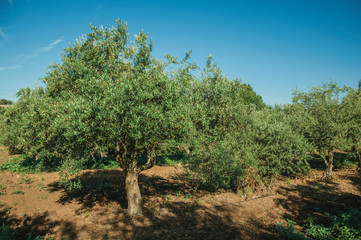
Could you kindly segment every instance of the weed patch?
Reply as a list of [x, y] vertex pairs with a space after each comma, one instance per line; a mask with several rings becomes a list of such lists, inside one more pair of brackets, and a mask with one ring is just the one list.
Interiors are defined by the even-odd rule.
[[20, 189], [13, 191], [13, 193], [11, 194], [22, 195], [25, 193], [21, 190]]

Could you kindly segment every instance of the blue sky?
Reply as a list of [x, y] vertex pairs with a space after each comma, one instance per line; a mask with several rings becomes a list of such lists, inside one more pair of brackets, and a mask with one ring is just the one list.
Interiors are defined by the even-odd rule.
[[0, 98], [12, 100], [19, 89], [26, 86], [33, 87], [40, 84], [40, 78], [45, 76], [47, 67], [51, 63], [60, 61], [61, 50], [80, 36], [90, 31], [89, 25], [111, 27], [117, 18], [128, 22], [131, 36], [143, 29], [154, 39], [154, 57], [161, 58], [167, 53], [183, 57], [186, 51], [193, 50], [193, 61], [203, 68], [207, 56], [211, 54], [218, 64], [230, 78], [240, 78], [244, 83], [249, 83], [268, 105], [291, 103], [293, 89], [307, 91], [310, 86], [319, 85], [332, 79], [341, 85], [346, 85], [356, 88], [361, 75], [361, 0], [294, 0], [206, 1], [186, 0], [150, 1], [40, 0], [0, 0]]

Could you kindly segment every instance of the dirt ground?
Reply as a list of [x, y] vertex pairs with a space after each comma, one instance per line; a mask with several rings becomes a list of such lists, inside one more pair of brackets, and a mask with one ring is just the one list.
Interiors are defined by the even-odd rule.
[[[122, 181], [123, 177], [121, 170], [90, 170], [82, 172], [81, 178], [84, 186], [82, 190], [70, 192], [58, 187], [58, 173], [23, 174], [7, 172], [0, 172], [0, 221], [20, 232], [19, 239], [26, 239], [30, 234], [34, 237], [39, 235], [55, 239], [241, 239], [279, 239], [280, 237], [274, 228], [278, 221], [293, 220], [302, 225], [309, 214], [321, 216], [325, 213], [335, 214], [351, 207], [361, 209], [361, 177], [353, 170], [345, 170], [335, 171], [336, 177], [330, 181], [321, 181], [322, 172], [313, 171], [306, 179], [285, 179], [272, 189], [266, 192], [244, 196], [229, 192], [210, 193], [188, 187], [182, 176], [183, 172], [182, 166], [157, 166], [142, 173], [140, 177], [140, 184], [145, 206], [145, 214], [141, 217], [129, 217], [126, 212], [126, 197]], [[0, 147], [0, 164], [5, 162], [10, 158], [5, 149]]]

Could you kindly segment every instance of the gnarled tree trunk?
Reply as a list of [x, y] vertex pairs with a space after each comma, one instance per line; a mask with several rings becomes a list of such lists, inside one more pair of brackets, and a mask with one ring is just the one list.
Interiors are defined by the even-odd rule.
[[128, 206], [128, 213], [131, 215], [142, 215], [143, 213], [143, 203], [141, 193], [139, 188], [138, 179], [139, 170], [137, 165], [138, 159], [138, 154], [137, 152], [133, 152], [133, 154], [128, 155], [131, 160], [127, 163], [129, 164], [124, 164], [124, 169], [126, 174], [125, 185], [126, 192], [127, 196]]
[[115, 155], [116, 159], [120, 164], [124, 171], [126, 175], [125, 182], [125, 187], [127, 198], [128, 204], [128, 208], [127, 210], [130, 215], [143, 215], [143, 202], [139, 186], [138, 180], [139, 172], [151, 168], [155, 163], [155, 155], [156, 145], [150, 146], [147, 150], [147, 155], [148, 159], [146, 164], [138, 166], [138, 158], [139, 152], [133, 149], [133, 152], [127, 153], [126, 149], [121, 153], [120, 144], [117, 144], [117, 151], [119, 153]]
[[128, 213], [131, 215], [142, 215], [143, 213], [143, 203], [139, 187], [138, 180], [138, 172], [136, 168], [132, 168], [134, 169], [129, 169], [126, 174], [125, 186], [126, 190], [128, 205]]
[[327, 178], [331, 178], [333, 174], [333, 164], [334, 152], [332, 149], [331, 151], [326, 153], [327, 154], [323, 157], [326, 167], [326, 169], [325, 169], [323, 177], [327, 179]]
[[358, 160], [358, 165], [357, 170], [360, 174], [361, 172], [361, 152], [357, 151], [356, 154], [357, 152]]

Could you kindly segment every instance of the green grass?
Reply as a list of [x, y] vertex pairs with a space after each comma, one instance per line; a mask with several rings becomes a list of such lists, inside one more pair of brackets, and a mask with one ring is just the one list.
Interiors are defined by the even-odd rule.
[[184, 160], [184, 156], [180, 154], [174, 154], [172, 155], [167, 155], [157, 156], [156, 159], [156, 164], [159, 166], [173, 166], [183, 162]]
[[24, 155], [22, 155], [12, 158], [6, 163], [0, 165], [0, 171], [20, 172], [25, 173], [32, 173], [39, 172], [40, 170], [38, 165], [40, 161], [37, 161], [31, 158], [29, 158]]

